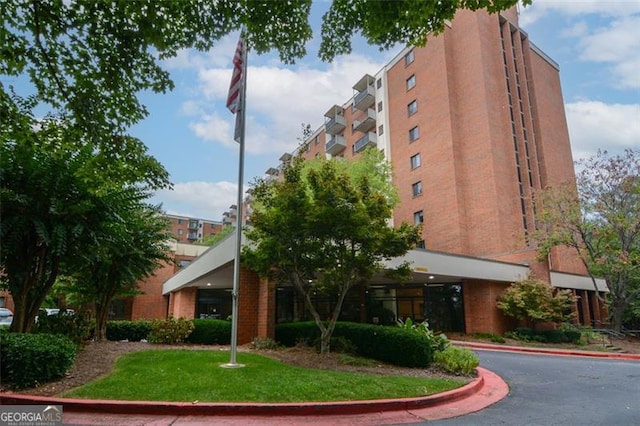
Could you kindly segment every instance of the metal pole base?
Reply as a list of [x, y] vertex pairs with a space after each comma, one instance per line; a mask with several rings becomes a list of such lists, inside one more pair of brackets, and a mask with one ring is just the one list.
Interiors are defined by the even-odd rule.
[[246, 366], [244, 364], [234, 363], [227, 363], [225, 364], [221, 364], [220, 367], [223, 368], [233, 369], [234, 368], [242, 368]]

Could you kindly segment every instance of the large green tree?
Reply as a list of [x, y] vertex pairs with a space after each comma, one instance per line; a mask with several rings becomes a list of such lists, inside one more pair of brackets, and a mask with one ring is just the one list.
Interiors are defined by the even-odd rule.
[[632, 302], [640, 298], [640, 288], [637, 284], [640, 280], [640, 151], [629, 149], [622, 154], [610, 156], [605, 150], [592, 157], [578, 162], [577, 188], [572, 184], [549, 188], [541, 193], [538, 200], [537, 217], [539, 230], [536, 234], [541, 255], [546, 256], [554, 246], [566, 246], [574, 249], [592, 277], [605, 277], [609, 290], [611, 324], [616, 330], [620, 330], [624, 313]]
[[[324, 160], [317, 159], [306, 162], [299, 158], [285, 168], [283, 180], [258, 182], [254, 188], [254, 210], [251, 217], [252, 227], [246, 231], [251, 243], [244, 249], [244, 258], [247, 265], [261, 275], [275, 281], [292, 285], [297, 291], [321, 332], [321, 353], [330, 351], [330, 339], [339, 316], [345, 296], [356, 285], [365, 283], [376, 273], [380, 271], [384, 260], [403, 255], [419, 241], [419, 228], [405, 223], [393, 228], [387, 222], [397, 199], [390, 183], [390, 168], [377, 150], [370, 150], [357, 161]], [[313, 294], [336, 296], [336, 302], [328, 318], [322, 318], [312, 302]], [[404, 275], [409, 272], [408, 265], [403, 265], [397, 272]]]
[[74, 273], [67, 291], [86, 302], [94, 305], [96, 322], [95, 335], [96, 340], [104, 340], [106, 336], [106, 327], [110, 304], [119, 297], [139, 295], [139, 281], [151, 276], [164, 262], [171, 262], [171, 256], [168, 245], [169, 237], [169, 224], [158, 208], [145, 203], [149, 195], [135, 187], [129, 187], [121, 191], [110, 194], [108, 205], [110, 213], [102, 223], [96, 225], [97, 244], [86, 247], [82, 255], [81, 264]]
[[0, 238], [0, 261], [6, 277], [5, 281], [14, 301], [15, 314], [11, 330], [21, 332], [29, 331], [43, 301], [59, 274], [78, 269], [86, 248], [101, 243], [98, 226], [113, 217], [110, 198], [128, 185], [150, 190], [168, 185], [166, 170], [147, 154], [144, 145], [132, 138], [122, 138], [120, 142], [127, 147], [126, 151], [99, 149], [84, 140], [83, 133], [60, 118], [49, 117], [36, 120], [31, 113], [35, 101], [18, 99], [14, 102], [3, 102], [7, 97], [0, 97], [0, 112], [3, 119], [0, 129]]

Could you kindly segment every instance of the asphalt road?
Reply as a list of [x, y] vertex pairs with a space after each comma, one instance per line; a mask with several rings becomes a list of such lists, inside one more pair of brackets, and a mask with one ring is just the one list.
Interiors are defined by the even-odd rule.
[[498, 374], [510, 385], [509, 395], [497, 403], [481, 411], [461, 417], [427, 423], [431, 425], [606, 425], [640, 425], [640, 362], [619, 360], [508, 353], [477, 350], [482, 366]]

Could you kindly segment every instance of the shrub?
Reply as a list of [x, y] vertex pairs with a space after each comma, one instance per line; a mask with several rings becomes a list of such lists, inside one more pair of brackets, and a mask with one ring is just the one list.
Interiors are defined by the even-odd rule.
[[434, 360], [437, 366], [446, 372], [458, 375], [472, 375], [479, 364], [479, 360], [476, 354], [469, 349], [456, 347], [447, 347], [444, 351], [438, 352], [434, 355]]
[[42, 334], [4, 333], [0, 334], [0, 372], [3, 382], [7, 382], [18, 388], [30, 387], [40, 383], [44, 383], [62, 377], [72, 365], [76, 354], [76, 345], [68, 338], [62, 335]]
[[[425, 334], [396, 327], [381, 326], [369, 324], [342, 322], [338, 322], [332, 337], [343, 337], [349, 340], [358, 350], [355, 354], [400, 366], [413, 367], [427, 367], [433, 360], [433, 353], [432, 342]], [[287, 346], [294, 346], [301, 341], [314, 342], [320, 337], [320, 331], [314, 322], [299, 322], [295, 323], [278, 324], [276, 328], [276, 340], [281, 344]]]
[[508, 337], [527, 342], [534, 341], [544, 343], [558, 343], [577, 342], [581, 337], [581, 332], [577, 330], [565, 329], [538, 331], [533, 330], [529, 328], [518, 328], [513, 332], [504, 333]]
[[153, 320], [151, 323], [151, 330], [149, 334], [149, 342], [154, 343], [159, 343], [172, 344], [185, 342], [195, 327], [192, 321], [181, 318], [176, 319], [172, 317], [170, 317], [165, 320]]
[[149, 334], [151, 330], [151, 325], [149, 321], [143, 320], [139, 320], [135, 321], [107, 321], [106, 338], [113, 341], [120, 341], [124, 340], [133, 341], [139, 341], [148, 339]]
[[225, 345], [230, 343], [231, 337], [231, 331], [232, 325], [229, 321], [210, 319], [193, 319], [194, 328], [190, 335], [186, 338], [188, 342], [198, 344], [214, 344]]
[[47, 315], [46, 310], [40, 310], [37, 321], [34, 325], [33, 330], [34, 333], [56, 334], [65, 336], [77, 344], [81, 343], [87, 340], [90, 334], [90, 323], [86, 320], [84, 316], [61, 308], [59, 312], [53, 315]]
[[258, 350], [264, 350], [277, 349], [278, 345], [276, 341], [270, 338], [266, 337], [267, 338], [261, 337], [255, 337], [251, 343], [251, 347]]
[[430, 344], [433, 351], [441, 351], [449, 346], [449, 342], [446, 336], [442, 333], [437, 333], [430, 329], [427, 320], [420, 323], [414, 324], [410, 317], [406, 321], [398, 320], [397, 325], [402, 328], [408, 330], [413, 331], [425, 335], [431, 343]]
[[499, 343], [505, 343], [506, 341], [503, 337], [497, 334], [493, 333], [473, 333], [472, 336], [473, 337], [481, 339], [486, 339], [492, 341], [490, 342]]
[[513, 283], [502, 293], [497, 304], [498, 308], [502, 310], [505, 314], [520, 320], [525, 320], [533, 329], [538, 322], [554, 322], [556, 323], [566, 321], [571, 318], [571, 303], [575, 300], [569, 290], [559, 290], [554, 293], [554, 289], [548, 284], [539, 280], [529, 277], [529, 278]]

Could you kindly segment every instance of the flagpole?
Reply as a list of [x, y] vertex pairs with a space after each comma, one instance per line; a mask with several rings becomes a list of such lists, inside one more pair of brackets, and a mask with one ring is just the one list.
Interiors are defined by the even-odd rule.
[[[243, 208], [243, 186], [244, 164], [245, 140], [246, 86], [247, 63], [248, 49], [244, 46], [242, 54], [242, 63], [243, 69], [241, 87], [241, 92], [239, 100], [239, 108], [236, 118], [236, 131], [240, 124], [239, 133], [239, 158], [238, 177], [237, 208], [236, 230], [235, 234], [236, 238], [234, 269], [234, 276], [232, 294], [232, 322], [230, 352], [230, 359], [229, 363], [220, 365], [225, 368], [241, 368], [245, 365], [237, 363], [237, 345], [238, 323], [238, 305], [240, 273], [241, 242], [242, 236]], [[244, 25], [240, 34], [241, 40], [244, 33]]]

